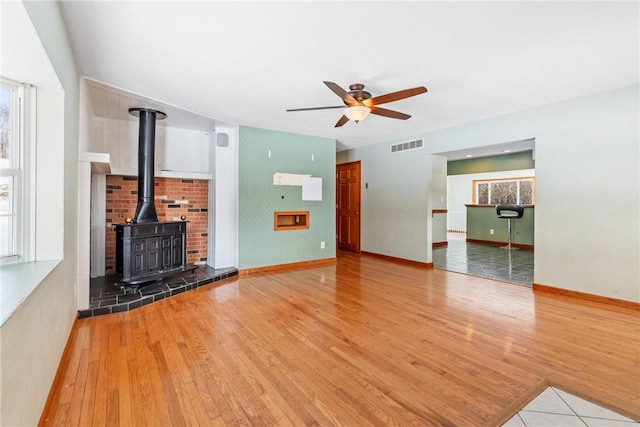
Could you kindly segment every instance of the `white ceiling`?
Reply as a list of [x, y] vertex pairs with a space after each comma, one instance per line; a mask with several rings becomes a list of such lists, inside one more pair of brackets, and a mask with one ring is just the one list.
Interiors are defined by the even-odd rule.
[[[147, 98], [194, 114], [194, 127], [211, 125], [206, 119], [337, 139], [337, 150], [420, 135], [428, 131], [633, 84], [639, 82], [639, 2], [613, 2], [456, 2], [277, 2], [153, 1], [131, 2], [93, 1], [60, 1], [61, 9], [81, 74], [99, 82], [92, 85], [125, 96], [135, 94], [129, 102]], [[373, 115], [358, 124], [351, 122], [337, 129], [334, 125], [341, 115], [341, 110], [286, 112], [287, 108], [341, 105], [341, 100], [321, 82], [328, 79], [346, 89], [351, 83], [362, 83], [375, 96], [424, 84], [430, 92], [383, 106], [412, 115], [406, 122]], [[120, 103], [96, 108], [102, 114], [124, 106]], [[90, 92], [94, 106], [107, 100], [99, 100], [100, 90]], [[190, 113], [179, 119], [188, 128]]]

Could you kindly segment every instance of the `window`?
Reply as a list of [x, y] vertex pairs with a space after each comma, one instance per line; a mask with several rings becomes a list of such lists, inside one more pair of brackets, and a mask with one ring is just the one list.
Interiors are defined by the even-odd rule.
[[504, 204], [510, 204], [533, 205], [535, 201], [534, 195], [535, 185], [534, 177], [525, 177], [521, 178], [496, 179], [490, 180], [473, 180], [473, 196], [475, 204], [491, 205]]
[[0, 77], [0, 263], [2, 264], [24, 260], [27, 243], [27, 230], [25, 230], [25, 216], [27, 200], [26, 188], [28, 183], [25, 177], [25, 170], [27, 163], [28, 148], [26, 143], [28, 134], [26, 115], [30, 112], [28, 98], [29, 87]]

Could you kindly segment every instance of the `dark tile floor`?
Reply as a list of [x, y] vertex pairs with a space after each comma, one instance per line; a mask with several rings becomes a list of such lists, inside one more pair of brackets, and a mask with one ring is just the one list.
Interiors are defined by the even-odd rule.
[[447, 247], [434, 248], [433, 253], [434, 268], [468, 274], [521, 285], [532, 286], [533, 282], [534, 251], [527, 249], [508, 250], [500, 247], [477, 243], [467, 243], [463, 235], [453, 236], [449, 235]]
[[95, 278], [90, 280], [90, 309], [79, 310], [79, 317], [82, 318], [131, 310], [153, 302], [221, 280], [238, 275], [237, 269], [233, 267], [220, 269], [215, 269], [201, 264], [190, 271], [138, 286], [122, 286], [117, 281], [119, 275], [112, 275]]

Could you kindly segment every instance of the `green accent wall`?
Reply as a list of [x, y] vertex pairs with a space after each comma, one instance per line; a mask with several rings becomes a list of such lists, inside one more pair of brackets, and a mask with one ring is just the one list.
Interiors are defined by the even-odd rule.
[[[241, 126], [239, 132], [239, 269], [254, 268], [336, 257], [335, 232], [335, 140], [330, 139]], [[273, 185], [274, 173], [308, 174], [322, 179], [322, 201], [302, 201], [302, 186]], [[310, 211], [310, 224], [309, 229], [274, 231], [274, 211]], [[325, 241], [325, 249], [321, 249], [321, 241]]]
[[[481, 240], [495, 242], [508, 242], [508, 219], [498, 219], [495, 206], [467, 206], [467, 239]], [[534, 245], [534, 230], [535, 208], [526, 208], [522, 218], [516, 219], [512, 219], [512, 243], [528, 245]], [[494, 230], [494, 234], [489, 233], [492, 228]]]
[[457, 160], [447, 162], [447, 175], [456, 175], [491, 172], [530, 169], [535, 169], [535, 162], [532, 150], [528, 150], [520, 152], [476, 158]]

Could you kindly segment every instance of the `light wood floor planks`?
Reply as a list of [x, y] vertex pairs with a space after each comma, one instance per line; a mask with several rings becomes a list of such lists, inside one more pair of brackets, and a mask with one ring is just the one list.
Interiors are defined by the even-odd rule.
[[78, 320], [59, 371], [59, 389], [55, 389], [43, 416], [43, 425], [168, 426], [271, 426], [334, 425], [353, 426], [496, 425], [508, 418], [547, 383], [640, 421], [640, 323], [638, 312], [622, 308], [612, 308], [545, 293], [533, 294], [532, 289], [454, 273], [397, 264], [377, 258], [340, 252], [337, 265], [225, 280], [128, 312]]

